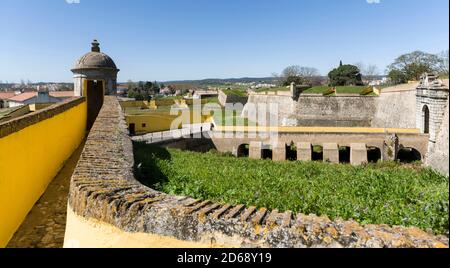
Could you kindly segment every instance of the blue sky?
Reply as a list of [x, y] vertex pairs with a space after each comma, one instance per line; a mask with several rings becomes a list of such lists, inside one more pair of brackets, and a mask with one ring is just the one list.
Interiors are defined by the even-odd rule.
[[372, 0], [122, 0], [79, 0], [80, 4], [68, 4], [71, 0], [0, 0], [0, 80], [17, 82], [21, 79], [35, 81], [71, 81], [71, 69], [76, 59], [90, 50], [90, 43], [95, 37], [99, 40], [103, 51], [111, 56], [121, 70], [119, 80], [156, 80], [160, 81], [189, 79], [269, 76], [289, 65], [315, 66], [325, 75], [342, 60], [346, 63], [362, 62], [377, 65], [381, 71], [400, 54], [417, 50], [436, 53], [449, 48], [449, 0], [380, 0], [379, 4], [369, 4]]

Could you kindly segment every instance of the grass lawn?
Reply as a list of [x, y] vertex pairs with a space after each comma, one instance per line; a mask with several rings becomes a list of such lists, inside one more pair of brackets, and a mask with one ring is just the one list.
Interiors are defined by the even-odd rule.
[[272, 88], [266, 88], [256, 89], [255, 92], [259, 92], [259, 93], [263, 92], [267, 93], [268, 92], [287, 91], [290, 91], [290, 87], [276, 87]]
[[245, 158], [237, 158], [212, 152], [204, 154], [163, 148], [137, 143], [134, 147], [136, 168], [135, 173], [137, 178], [146, 185], [169, 194], [180, 195], [222, 203], [251, 205], [284, 211], [289, 210], [306, 214], [326, 215], [333, 219], [340, 217], [347, 220], [354, 219], [363, 224], [382, 224], [410, 226], [433, 230], [437, 234], [448, 234], [449, 192], [449, 179], [428, 169], [402, 167], [395, 163], [382, 163], [359, 167], [353, 167], [349, 165], [337, 165], [315, 162], [273, 162], [269, 160], [252, 160]]
[[[225, 110], [223, 107], [221, 110], [222, 114], [221, 115], [219, 110], [214, 115], [214, 121], [217, 125], [222, 126], [249, 126], [249, 122], [248, 118], [242, 118], [241, 115], [242, 111], [240, 110], [236, 110], [232, 115], [231, 113], [227, 114], [226, 115]], [[254, 127], [258, 124], [254, 123], [253, 125]]]
[[[204, 108], [207, 104], [214, 104], [217, 108], [210, 111], [213, 116], [214, 120], [217, 125], [223, 126], [227, 125], [242, 126], [249, 126], [249, 119], [241, 117], [242, 111], [241, 109], [233, 111], [233, 114], [225, 114], [225, 108], [221, 107], [217, 98], [206, 98], [202, 100], [202, 111], [199, 112], [202, 113]], [[125, 108], [125, 114], [130, 115], [150, 115], [155, 113], [170, 114], [172, 107], [170, 106], [158, 106], [158, 109], [154, 110], [150, 109], [142, 109], [138, 107], [129, 107]], [[194, 105], [188, 105], [191, 112], [194, 108]], [[258, 124], [254, 123], [253, 125], [255, 126]]]
[[[360, 94], [362, 90], [363, 90], [368, 87], [366, 86], [340, 86], [335, 88], [337, 88], [337, 94]], [[315, 94], [322, 94], [330, 89], [332, 87], [326, 86], [316, 86], [304, 91], [304, 93]]]
[[229, 96], [233, 95], [241, 97], [245, 97], [247, 96], [247, 92], [243, 90], [237, 89], [226, 89], [228, 90], [223, 90], [224, 93]]

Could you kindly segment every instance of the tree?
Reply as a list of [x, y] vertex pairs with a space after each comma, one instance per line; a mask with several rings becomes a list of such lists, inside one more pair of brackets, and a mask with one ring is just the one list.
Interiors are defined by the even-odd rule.
[[159, 94], [161, 89], [160, 85], [156, 82], [158, 81], [154, 81], [152, 84], [152, 86], [151, 90], [153, 93], [154, 94]]
[[134, 90], [136, 88], [136, 84], [131, 80], [128, 80], [127, 83], [127, 87], [129, 91]]
[[294, 66], [289, 66], [285, 68], [280, 76], [276, 75], [273, 75], [278, 78], [283, 86], [288, 86], [292, 83], [295, 83], [296, 85], [309, 84], [311, 83], [312, 78], [316, 77], [320, 75], [319, 71], [315, 68], [309, 67], [304, 67], [296, 65], [292, 65]]
[[390, 71], [389, 72], [388, 76], [392, 84], [400, 84], [407, 83], [408, 80], [406, 74], [401, 71], [395, 69]]
[[[438, 56], [433, 54], [426, 53], [421, 51], [415, 51], [408, 54], [400, 55], [393, 63], [388, 66], [388, 72], [394, 74], [395, 76], [402, 77], [406, 78], [406, 81], [413, 80], [418, 81], [423, 73], [427, 72], [429, 73], [438, 72], [439, 68], [440, 61]], [[399, 75], [400, 71], [403, 75]]]
[[363, 77], [365, 77], [367, 80], [371, 80], [375, 79], [376, 76], [379, 75], [379, 70], [377, 66], [372, 64], [367, 65], [367, 67], [364, 63], [360, 62], [357, 62], [359, 63], [354, 64], [360, 71]]
[[146, 82], [144, 86], [145, 91], [149, 92], [150, 91], [151, 91], [153, 87], [153, 83], [151, 82]]
[[440, 75], [447, 76], [449, 75], [449, 50], [445, 50], [438, 55], [439, 60], [438, 71]]
[[300, 67], [300, 75], [303, 77], [307, 78], [307, 79], [321, 75], [320, 74], [320, 73], [316, 68], [310, 67]]
[[379, 75], [379, 70], [377, 66], [375, 65], [369, 64], [363, 71], [363, 75], [364, 75], [369, 79], [374, 79], [375, 77], [375, 76]]
[[336, 86], [359, 85], [363, 85], [362, 81], [362, 77], [360, 71], [358, 67], [354, 65], [342, 65], [337, 68], [333, 69], [328, 75], [330, 82], [330, 86]]

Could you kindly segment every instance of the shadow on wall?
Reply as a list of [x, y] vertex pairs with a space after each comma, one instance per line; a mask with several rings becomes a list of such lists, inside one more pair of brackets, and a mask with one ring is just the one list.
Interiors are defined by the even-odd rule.
[[376, 163], [382, 160], [382, 154], [381, 149], [380, 149], [376, 147], [368, 147], [367, 156], [368, 154], [368, 162], [371, 163]]
[[415, 162], [422, 161], [422, 157], [420, 153], [420, 152], [413, 148], [401, 148], [398, 153], [397, 156], [398, 161], [401, 163], [411, 163]]
[[342, 164], [346, 164], [350, 163], [351, 153], [351, 148], [347, 146], [342, 146], [340, 147], [339, 148], [339, 162]]
[[312, 161], [322, 161], [324, 160], [323, 147], [319, 145], [313, 145], [312, 152]]
[[249, 157], [249, 144], [243, 144], [239, 146], [238, 149], [237, 153], [237, 157]]
[[291, 142], [291, 144], [287, 145], [286, 146], [286, 160], [291, 161], [297, 161], [297, 148], [294, 143], [295, 142]]

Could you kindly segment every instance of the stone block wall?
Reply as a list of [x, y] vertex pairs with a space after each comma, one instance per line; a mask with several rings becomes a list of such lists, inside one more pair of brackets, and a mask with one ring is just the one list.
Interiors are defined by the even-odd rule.
[[376, 104], [377, 108], [372, 121], [372, 126], [375, 127], [404, 128], [416, 128], [416, 91], [414, 85], [410, 85], [405, 88], [394, 89], [390, 90], [383, 90], [378, 99], [377, 97]]
[[318, 126], [341, 127], [370, 127], [374, 115], [376, 110], [376, 103], [377, 97], [361, 96], [357, 95], [353, 96], [346, 96], [330, 97], [319, 95], [300, 95], [295, 107], [295, 117], [298, 121], [298, 125], [305, 126]]
[[[274, 116], [278, 119], [279, 125], [288, 126], [309, 126], [348, 127], [369, 127], [376, 111], [376, 103], [377, 97], [373, 97], [354, 95], [334, 97], [328, 97], [316, 94], [308, 94], [300, 95], [298, 100], [294, 100], [291, 95], [273, 95], [251, 94], [248, 103], [244, 109], [243, 116], [248, 117], [250, 121], [258, 122], [258, 115], [256, 114], [254, 107], [258, 107], [258, 112], [263, 112], [267, 113], [266, 118], [270, 116]], [[264, 111], [261, 106], [266, 107]], [[259, 125], [265, 125], [260, 123]]]
[[444, 115], [442, 119], [442, 123], [439, 131], [436, 137], [436, 143], [430, 149], [429, 156], [427, 164], [440, 172], [448, 176], [449, 174], [449, 106], [450, 108], [448, 99], [446, 108], [444, 112]]
[[220, 204], [205, 200], [198, 200], [187, 197], [168, 195], [143, 186], [133, 176], [133, 154], [131, 141], [127, 134], [125, 123], [117, 100], [111, 97], [107, 97], [103, 108], [90, 134], [76, 170], [72, 178], [69, 201], [69, 207], [65, 246], [70, 247], [143, 247], [157, 246], [164, 247], [185, 247], [189, 246], [208, 247], [268, 247], [279, 248], [294, 247], [298, 248], [317, 247], [448, 247], [448, 239], [434, 236], [416, 228], [392, 227], [384, 225], [372, 225], [362, 226], [355, 222], [338, 219], [333, 221], [326, 217], [298, 214], [234, 204]]

